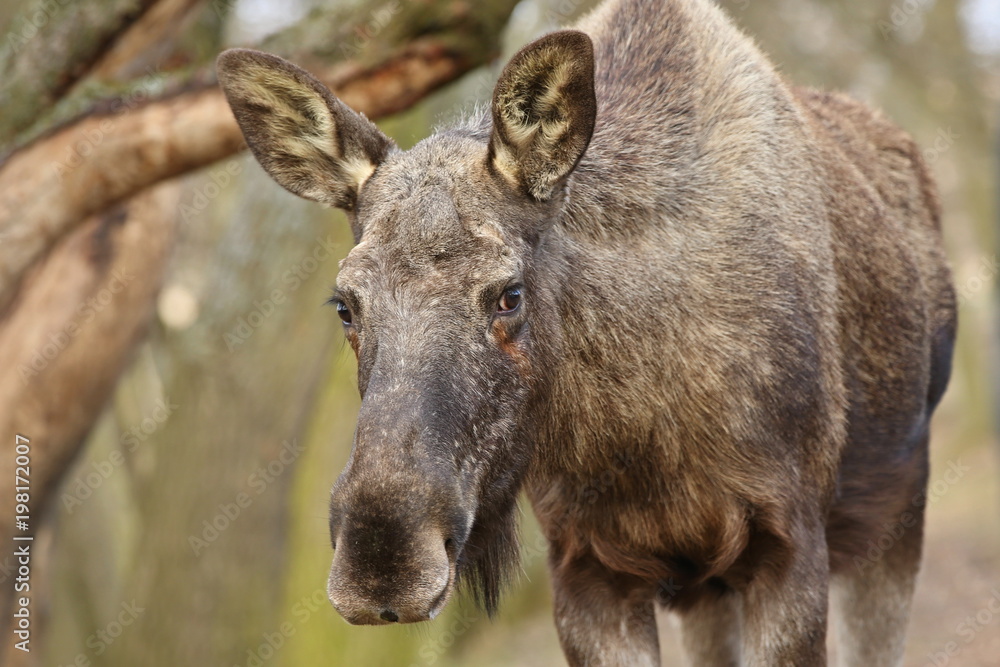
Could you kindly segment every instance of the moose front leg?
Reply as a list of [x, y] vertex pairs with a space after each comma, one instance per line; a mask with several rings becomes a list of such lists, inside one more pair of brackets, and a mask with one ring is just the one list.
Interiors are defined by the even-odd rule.
[[792, 553], [788, 555], [784, 565], [758, 572], [743, 591], [743, 653], [748, 667], [822, 667], [826, 665], [826, 635], [829, 575], [828, 554], [823, 530], [819, 527], [808, 532], [808, 536], [795, 541]]
[[631, 577], [611, 572], [591, 557], [582, 557], [567, 563], [552, 564], [552, 574], [556, 625], [563, 650], [571, 667], [656, 667], [660, 665], [659, 648], [652, 590]]

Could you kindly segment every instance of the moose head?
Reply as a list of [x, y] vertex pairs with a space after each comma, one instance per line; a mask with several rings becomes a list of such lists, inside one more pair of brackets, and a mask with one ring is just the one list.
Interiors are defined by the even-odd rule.
[[567, 202], [572, 173], [588, 146], [595, 126], [594, 57], [591, 40], [581, 32], [560, 30], [521, 49], [503, 70], [492, 97], [491, 113], [430, 137], [405, 153], [363, 116], [351, 110], [310, 74], [276, 56], [245, 49], [228, 50], [218, 58], [219, 79], [252, 153], [272, 178], [293, 194], [347, 211], [356, 245], [342, 262], [332, 300], [358, 361], [358, 382], [362, 401], [350, 459], [331, 492], [330, 529], [334, 552], [328, 590], [333, 606], [352, 624], [378, 624], [433, 619], [463, 579], [490, 613], [517, 559], [516, 497], [535, 454], [532, 444], [546, 397], [547, 371], [560, 355], [561, 318], [573, 316], [559, 295], [572, 276], [571, 252], [554, 250], [549, 238]]

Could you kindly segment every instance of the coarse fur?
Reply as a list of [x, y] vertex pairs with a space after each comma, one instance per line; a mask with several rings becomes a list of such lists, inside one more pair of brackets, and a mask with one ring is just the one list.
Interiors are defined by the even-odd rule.
[[[557, 629], [571, 665], [659, 665], [654, 606], [663, 604], [681, 615], [685, 651], [696, 665], [824, 665], [829, 596], [835, 599], [845, 665], [899, 665], [921, 544], [929, 420], [947, 384], [955, 329], [955, 299], [941, 241], [939, 204], [927, 169], [911, 138], [878, 114], [847, 97], [792, 87], [708, 0], [608, 0], [575, 27], [543, 37], [517, 53], [500, 76], [489, 110], [404, 152], [304, 72], [274, 56], [238, 49], [219, 56], [219, 78], [255, 156], [279, 183], [297, 194], [348, 210], [357, 244], [342, 263], [334, 298], [357, 359], [362, 403], [352, 456], [332, 492], [330, 598], [349, 622], [377, 624], [432, 619], [464, 579], [491, 614], [517, 562], [516, 496], [525, 489], [549, 542]], [[868, 547], [889, 531], [892, 546], [875, 559]]]

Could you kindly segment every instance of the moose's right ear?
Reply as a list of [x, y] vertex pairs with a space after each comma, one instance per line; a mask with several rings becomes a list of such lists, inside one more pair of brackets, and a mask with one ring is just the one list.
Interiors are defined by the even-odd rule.
[[378, 165], [394, 147], [394, 143], [366, 118], [350, 109], [309, 73], [274, 55], [247, 49], [231, 49], [222, 53], [217, 60], [218, 79], [249, 147], [258, 161], [274, 180], [291, 192], [308, 199], [349, 210], [354, 207], [359, 190]]

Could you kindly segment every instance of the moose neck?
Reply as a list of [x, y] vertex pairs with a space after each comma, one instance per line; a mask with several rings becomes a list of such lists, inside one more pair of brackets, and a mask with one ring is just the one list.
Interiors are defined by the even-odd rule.
[[[792, 92], [748, 38], [736, 31], [715, 6], [708, 3], [649, 3], [625, 0], [605, 3], [577, 26], [594, 38], [598, 117], [590, 146], [568, 182], [564, 212], [539, 249], [538, 264], [558, 296], [559, 340], [550, 393], [541, 401], [544, 424], [538, 443], [536, 477], [547, 478], [572, 472], [579, 480], [616, 466], [621, 456], [673, 456], [668, 452], [645, 452], [664, 404], [697, 414], [698, 388], [681, 386], [674, 378], [692, 376], [685, 356], [698, 338], [690, 329], [697, 320], [710, 331], [712, 314], [695, 306], [712, 288], [717, 265], [725, 250], [718, 242], [732, 230], [731, 242], [737, 243], [762, 194], [775, 189], [762, 183], [769, 173], [781, 173], [777, 165], [808, 156], [778, 151], [777, 146], [805, 146], [798, 123], [781, 122], [793, 116]], [[707, 41], [719, 46], [710, 53], [697, 46]], [[665, 359], [660, 365], [644, 363], [650, 358]], [[656, 274], [658, 283], [650, 286], [648, 276]]]

